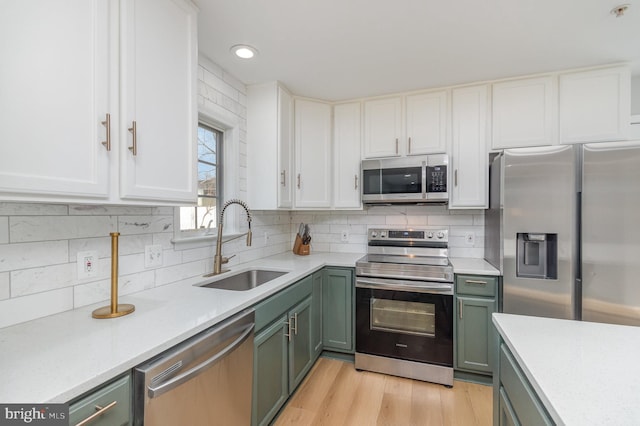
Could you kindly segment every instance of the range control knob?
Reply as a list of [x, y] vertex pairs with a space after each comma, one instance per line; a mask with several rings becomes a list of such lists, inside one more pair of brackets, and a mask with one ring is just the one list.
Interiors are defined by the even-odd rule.
[[438, 232], [437, 234], [437, 238], [440, 239], [444, 238], [444, 233], [442, 232]]
[[435, 237], [434, 236], [433, 232], [428, 232], [427, 234], [427, 238], [431, 239], [431, 238]]
[[371, 233], [371, 237], [374, 238], [378, 237], [377, 236], [377, 232], [376, 231], [372, 231]]
[[387, 236], [387, 235], [386, 231], [381, 231], [380, 237], [383, 238]]

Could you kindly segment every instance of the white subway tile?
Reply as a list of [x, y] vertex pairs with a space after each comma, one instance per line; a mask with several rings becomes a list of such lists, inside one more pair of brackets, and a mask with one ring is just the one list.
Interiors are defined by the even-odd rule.
[[118, 217], [118, 230], [123, 235], [152, 233], [169, 232], [173, 232], [173, 216], [127, 216], [123, 217]]
[[156, 286], [164, 285], [184, 279], [200, 276], [211, 271], [212, 267], [209, 263], [204, 260], [198, 260], [200, 261], [191, 262], [169, 267], [156, 270]]
[[[194, 249], [186, 250], [182, 251], [182, 262], [186, 262], [184, 263], [200, 260], [209, 260], [213, 263], [213, 259], [215, 250], [212, 246]], [[256, 238], [254, 238], [253, 244], [257, 244]], [[259, 237], [262, 238], [262, 236]]]
[[68, 246], [67, 241], [52, 241], [50, 242], [42, 242], [0, 245], [0, 272], [58, 264], [68, 262]]
[[[76, 286], [74, 288], [74, 307], [76, 308], [104, 301], [106, 306], [110, 302], [111, 294], [111, 280], [107, 279]], [[118, 291], [119, 297], [129, 294], [153, 288], [155, 285], [155, 276], [153, 270], [140, 273], [123, 276], [118, 277]]]
[[136, 273], [141, 272], [145, 270], [144, 253], [138, 253], [140, 254], [135, 254], [123, 256], [119, 256], [119, 275], [127, 275]]
[[[244, 83], [243, 83], [232, 75], [225, 71], [224, 73], [223, 71], [223, 81], [238, 91], [238, 95], [242, 94], [246, 94], [246, 87]], [[238, 102], [240, 98], [241, 97], [238, 97]]]
[[68, 205], [29, 203], [22, 203], [0, 202], [0, 215], [18, 216], [43, 215], [51, 216], [56, 215], [67, 215], [68, 211]]
[[386, 216], [382, 215], [367, 215], [357, 216], [349, 215], [348, 220], [348, 224], [363, 224], [371, 226], [372, 225], [386, 225]]
[[155, 233], [152, 235], [153, 239], [152, 240], [152, 244], [159, 245], [161, 245], [163, 249], [173, 249], [174, 247], [171, 241], [174, 237], [174, 233], [168, 233], [164, 232], [166, 233]]
[[442, 226], [465, 225], [473, 225], [473, 215], [433, 215], [428, 217], [427, 221], [428, 225], [437, 226]]
[[8, 272], [2, 272], [4, 273], [0, 273], [0, 300], [4, 300], [9, 298], [10, 296], [10, 273]]
[[386, 225], [395, 226], [405, 227], [409, 225], [409, 221], [408, 216], [404, 215], [388, 215], [390, 216], [386, 216]]
[[76, 216], [106, 216], [129, 215], [135, 215], [139, 216], [152, 214], [152, 207], [134, 206], [115, 206], [93, 205], [69, 205], [69, 215]]
[[12, 216], [9, 223], [10, 241], [13, 243], [20, 242], [43, 241], [108, 236], [110, 232], [116, 232], [116, 218], [111, 216]]
[[166, 216], [170, 216], [174, 215], [176, 208], [177, 207], [160, 206], [158, 207], [153, 207], [152, 210], [151, 214], [153, 215]]
[[0, 244], [5, 244], [9, 242], [9, 218], [0, 216]]
[[74, 284], [76, 264], [66, 263], [67, 264], [54, 265], [36, 268], [11, 271], [11, 293], [12, 297], [17, 297], [68, 287]]
[[2, 309], [0, 309], [0, 328], [46, 316], [73, 309], [73, 290], [70, 286], [66, 288], [10, 299], [2, 301]]

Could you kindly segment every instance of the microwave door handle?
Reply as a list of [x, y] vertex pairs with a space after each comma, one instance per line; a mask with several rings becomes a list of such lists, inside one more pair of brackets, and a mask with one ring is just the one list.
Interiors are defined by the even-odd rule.
[[423, 162], [422, 171], [422, 198], [425, 199], [427, 198], [427, 191], [428, 193], [427, 184], [428, 181], [427, 176], [427, 170], [428, 168], [426, 162]]

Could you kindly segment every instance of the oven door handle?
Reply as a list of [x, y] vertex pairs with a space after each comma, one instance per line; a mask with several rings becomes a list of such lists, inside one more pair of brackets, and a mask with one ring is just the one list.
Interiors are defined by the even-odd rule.
[[453, 295], [453, 284], [442, 284], [429, 282], [425, 284], [417, 284], [413, 282], [405, 280], [395, 280], [391, 283], [387, 280], [380, 280], [357, 277], [356, 284], [356, 288], [367, 288], [376, 290], [407, 291], [422, 293]]

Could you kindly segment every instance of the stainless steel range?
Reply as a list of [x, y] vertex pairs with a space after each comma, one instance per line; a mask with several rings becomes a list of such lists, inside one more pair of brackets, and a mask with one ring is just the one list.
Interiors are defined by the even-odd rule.
[[355, 369], [373, 371], [453, 386], [453, 269], [448, 260], [448, 229], [377, 229], [368, 230], [368, 254], [356, 263], [356, 342]]

